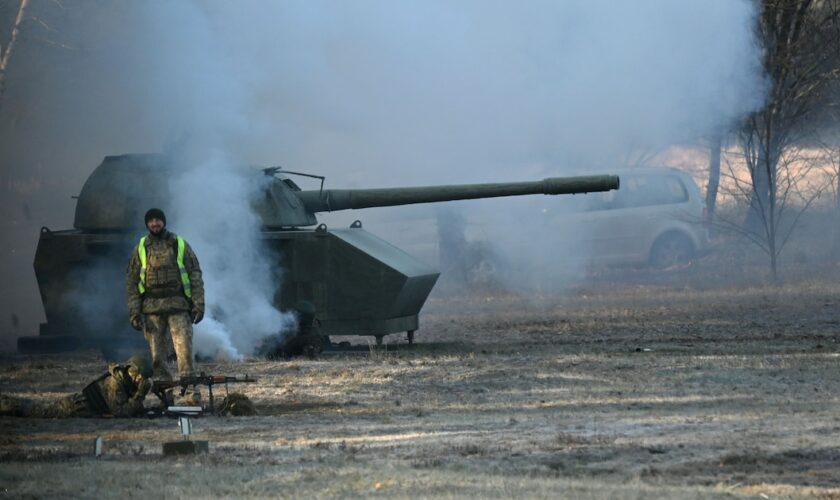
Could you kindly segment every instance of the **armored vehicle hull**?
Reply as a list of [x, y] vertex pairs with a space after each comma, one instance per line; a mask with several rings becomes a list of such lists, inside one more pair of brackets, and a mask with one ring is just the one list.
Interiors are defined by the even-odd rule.
[[[315, 304], [322, 334], [328, 335], [371, 335], [380, 340], [385, 335], [407, 331], [410, 339], [419, 325], [418, 314], [440, 275], [436, 270], [367, 231], [357, 224], [350, 228], [329, 230], [322, 226], [314, 230], [271, 231], [262, 233], [265, 243], [284, 270], [283, 285], [275, 299], [275, 305], [282, 310], [289, 310], [303, 298]], [[143, 336], [128, 327], [123, 289], [125, 262], [136, 243], [136, 233], [85, 233], [79, 230], [51, 231], [43, 229], [36, 253], [35, 268], [47, 321], [42, 324], [39, 337], [26, 337], [19, 340], [19, 349], [24, 352], [57, 352], [79, 348], [99, 348], [112, 349], [145, 346]]]

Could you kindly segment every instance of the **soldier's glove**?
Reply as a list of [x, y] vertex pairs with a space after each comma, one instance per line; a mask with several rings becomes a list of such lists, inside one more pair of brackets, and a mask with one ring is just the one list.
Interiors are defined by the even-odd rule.
[[204, 311], [200, 309], [194, 307], [190, 313], [190, 314], [193, 324], [197, 324], [203, 319], [204, 315]]
[[133, 328], [138, 331], [142, 331], [143, 330], [143, 326], [142, 319], [140, 315], [135, 315], [131, 317], [130, 321], [132, 328]]

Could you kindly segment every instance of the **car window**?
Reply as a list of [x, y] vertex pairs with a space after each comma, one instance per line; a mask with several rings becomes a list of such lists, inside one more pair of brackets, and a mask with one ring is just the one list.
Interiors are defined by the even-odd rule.
[[588, 201], [588, 211], [603, 210], [682, 203], [688, 201], [688, 193], [684, 185], [677, 176], [669, 175], [646, 175], [644, 176], [622, 176], [620, 189], [616, 191], [611, 191], [592, 196]]

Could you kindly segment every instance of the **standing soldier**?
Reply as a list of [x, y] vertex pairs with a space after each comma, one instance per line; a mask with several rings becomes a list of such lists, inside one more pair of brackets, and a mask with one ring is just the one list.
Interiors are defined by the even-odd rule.
[[[145, 215], [145, 223], [149, 234], [141, 238], [130, 259], [126, 276], [126, 287], [130, 322], [134, 329], [143, 331], [150, 348], [155, 378], [159, 380], [172, 380], [166, 365], [168, 352], [167, 331], [170, 335], [176, 353], [179, 377], [193, 376], [192, 324], [200, 322], [204, 315], [205, 305], [202, 275], [197, 258], [189, 245], [179, 236], [166, 230], [166, 217], [162, 210], [153, 207]], [[200, 394], [196, 387], [186, 395], [185, 404], [200, 405]]]

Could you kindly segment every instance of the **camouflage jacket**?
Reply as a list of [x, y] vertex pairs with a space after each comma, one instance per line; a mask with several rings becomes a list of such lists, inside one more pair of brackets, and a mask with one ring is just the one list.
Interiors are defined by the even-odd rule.
[[123, 365], [113, 364], [108, 367], [108, 375], [99, 381], [95, 382], [107, 405], [110, 415], [117, 417], [127, 417], [138, 416], [144, 413], [143, 400], [150, 390], [152, 385], [150, 380], [144, 379], [139, 386], [134, 383], [127, 372], [127, 367]]
[[141, 267], [137, 246], [133, 246], [126, 274], [126, 288], [129, 318], [141, 314], [156, 314], [189, 311], [194, 307], [202, 311], [205, 307], [202, 273], [196, 256], [189, 244], [185, 243], [184, 264], [190, 279], [192, 296], [189, 300], [184, 294], [177, 265], [177, 237], [174, 233], [167, 231], [159, 236], [148, 235], [145, 242], [147, 258], [146, 283], [146, 291], [142, 296], [138, 288]]

